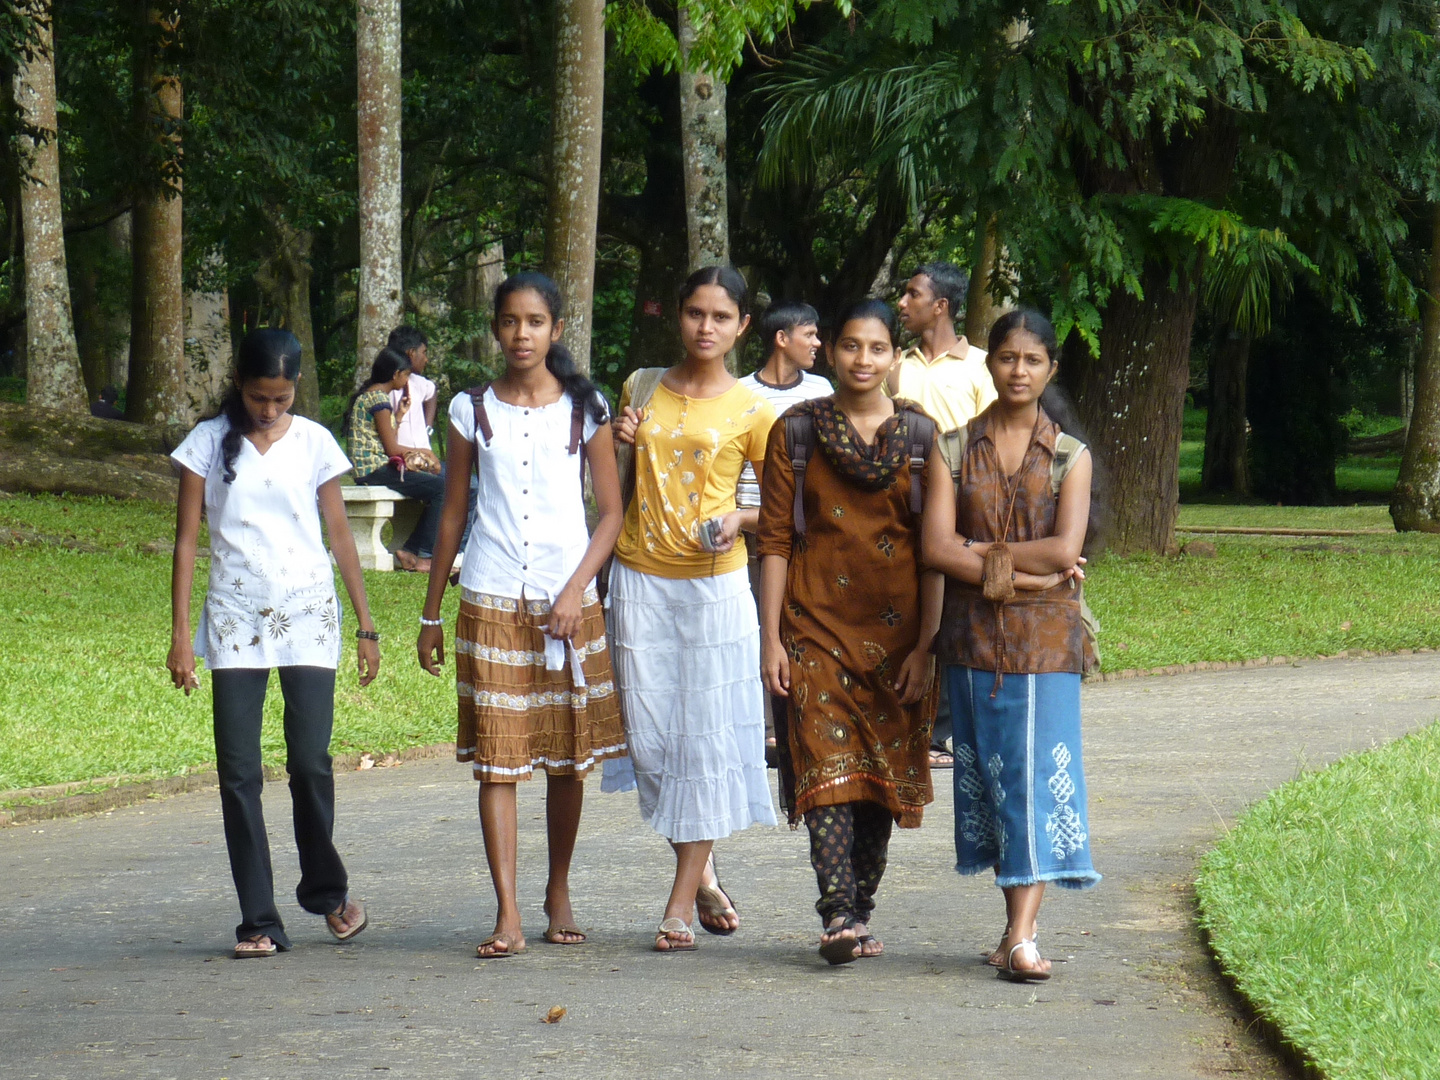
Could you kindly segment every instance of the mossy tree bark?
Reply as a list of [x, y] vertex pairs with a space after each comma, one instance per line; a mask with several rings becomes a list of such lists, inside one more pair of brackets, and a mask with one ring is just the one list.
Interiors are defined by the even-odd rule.
[[1427, 287], [1422, 297], [1421, 341], [1415, 365], [1413, 406], [1397, 484], [1392, 497], [1390, 512], [1397, 530], [1440, 532], [1440, 298], [1440, 218], [1440, 204], [1431, 207], [1432, 231]]
[[597, 221], [599, 204], [605, 60], [604, 0], [557, 0], [555, 7], [555, 81], [545, 260], [549, 272], [559, 285], [566, 304], [564, 339], [581, 371], [590, 372], [590, 363]]
[[695, 42], [696, 32], [687, 9], [682, 6], [678, 12], [678, 39], [684, 64], [680, 74], [681, 135], [690, 271], [709, 265], [728, 263], [730, 256], [727, 177], [726, 85], [709, 72], [691, 65], [689, 56]]
[[185, 371], [184, 330], [182, 176], [179, 128], [183, 117], [183, 97], [178, 65], [180, 24], [178, 11], [154, 7], [140, 0], [133, 81], [137, 131], [144, 163], [139, 172], [132, 213], [132, 289], [129, 382], [125, 418], [143, 423], [184, 423], [188, 417]]
[[311, 298], [313, 233], [293, 226], [278, 215], [271, 215], [270, 223], [275, 240], [275, 248], [270, 258], [256, 270], [255, 280], [270, 307], [278, 311], [280, 325], [294, 333], [300, 342], [302, 350], [301, 377], [296, 393], [295, 412], [318, 421], [320, 417], [320, 393]]
[[19, 116], [20, 202], [24, 242], [27, 400], [30, 404], [88, 415], [88, 404], [74, 329], [64, 241], [60, 186], [53, 34], [50, 0], [22, 0], [21, 11], [34, 20], [37, 38], [32, 54], [18, 63], [12, 85]]
[[988, 214], [983, 231], [977, 218], [977, 239], [964, 319], [963, 333], [972, 346], [985, 350], [990, 327], [1004, 310], [1004, 306], [996, 301], [992, 293], [992, 283], [1002, 272], [1002, 249], [998, 239], [996, 218]]
[[400, 323], [404, 310], [402, 284], [401, 34], [401, 0], [357, 0], [357, 103], [360, 251], [355, 381], [357, 388], [368, 375], [377, 352], [384, 347], [390, 330]]

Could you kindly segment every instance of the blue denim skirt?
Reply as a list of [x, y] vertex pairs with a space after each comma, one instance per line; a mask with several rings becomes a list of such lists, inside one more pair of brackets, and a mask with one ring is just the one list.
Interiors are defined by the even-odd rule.
[[994, 698], [995, 673], [954, 665], [945, 668], [953, 724], [955, 831], [958, 872], [971, 875], [994, 867], [998, 887], [1013, 887], [1049, 882], [1068, 888], [1088, 888], [1102, 880], [1092, 867], [1081, 751], [1080, 675], [1071, 673], [1007, 674]]

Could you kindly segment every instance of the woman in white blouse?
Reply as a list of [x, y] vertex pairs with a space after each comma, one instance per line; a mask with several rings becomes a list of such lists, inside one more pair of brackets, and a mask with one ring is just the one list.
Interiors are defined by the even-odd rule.
[[[341, 653], [341, 619], [319, 517], [323, 514], [335, 559], [356, 614], [360, 686], [369, 685], [379, 670], [378, 634], [370, 617], [361, 569], [343, 505], [338, 478], [352, 467], [326, 427], [291, 413], [301, 362], [301, 344], [288, 330], [258, 329], [244, 337], [238, 352], [235, 382], [216, 417], [200, 422], [171, 456], [181, 480], [172, 584], [172, 640], [167, 663], [174, 684], [188, 694], [199, 686], [195, 658], [203, 657], [211, 673], [215, 737], [225, 835], [242, 914], [233, 954], [238, 958], [269, 956], [292, 947], [274, 902], [273, 875], [261, 803], [263, 777], [260, 744], [263, 704], [271, 669], [278, 669], [285, 704], [284, 725], [301, 878], [296, 895], [301, 908], [324, 916], [329, 930], [340, 941], [356, 936], [367, 925], [364, 907], [348, 897], [348, 875], [333, 842], [334, 790], [330, 751], [336, 667]], [[202, 508], [209, 524], [211, 556], [208, 590], [192, 645], [190, 628], [191, 592]]]
[[[447, 487], [417, 645], [421, 666], [438, 677], [443, 659], [442, 599], [464, 527], [471, 467], [478, 471], [477, 511], [461, 570], [462, 599], [455, 634], [458, 711], [457, 758], [474, 763], [485, 848], [498, 903], [494, 932], [477, 947], [480, 958], [512, 957], [525, 950], [516, 886], [517, 817], [515, 785], [539, 768], [546, 772], [550, 863], [545, 902], [547, 943], [569, 945], [585, 942], [570, 905], [568, 875], [580, 817], [584, 778], [598, 762], [627, 752], [594, 579], [620, 532], [621, 502], [607, 405], [559, 341], [563, 327], [561, 298], [555, 282], [539, 273], [521, 273], [504, 281], [495, 295], [493, 328], [507, 365], [495, 383], [455, 397], [450, 408]], [[582, 477], [588, 461], [599, 518], [593, 536], [587, 532]]]

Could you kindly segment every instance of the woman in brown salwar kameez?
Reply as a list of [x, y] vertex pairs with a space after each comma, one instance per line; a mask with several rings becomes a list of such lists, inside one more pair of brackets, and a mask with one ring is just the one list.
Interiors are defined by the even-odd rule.
[[852, 305], [841, 321], [835, 348], [836, 394], [796, 406], [775, 424], [768, 443], [760, 520], [762, 669], [768, 690], [789, 707], [776, 712], [782, 753], [789, 751], [789, 769], [782, 768], [783, 801], [793, 826], [802, 816], [811, 834], [811, 853], [821, 893], [817, 906], [824, 928], [819, 951], [833, 964], [878, 955], [884, 946], [868, 931], [875, 893], [885, 869], [892, 824], [916, 828], [933, 795], [929, 772], [929, 740], [935, 712], [931, 644], [939, 624], [943, 579], [921, 571], [918, 501], [935, 425], [915, 407], [889, 399], [882, 388], [893, 359], [894, 314], [884, 302], [869, 300]]

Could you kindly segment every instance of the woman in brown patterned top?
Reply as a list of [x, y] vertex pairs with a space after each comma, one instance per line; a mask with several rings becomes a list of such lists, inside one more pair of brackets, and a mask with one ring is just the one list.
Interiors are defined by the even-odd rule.
[[[770, 693], [789, 704], [784, 745], [793, 767], [793, 790], [782, 795], [793, 823], [802, 815], [811, 834], [811, 852], [821, 894], [816, 906], [824, 925], [820, 951], [833, 965], [880, 954], [883, 946], [868, 930], [875, 894], [885, 867], [892, 824], [918, 828], [924, 805], [933, 800], [927, 752], [934, 713], [932, 640], [938, 627], [943, 581], [940, 574], [923, 574], [919, 563], [920, 515], [912, 511], [911, 442], [922, 441], [921, 468], [934, 440], [934, 423], [916, 408], [887, 398], [882, 385], [893, 361], [894, 312], [880, 300], [854, 304], [841, 320], [834, 355], [838, 380], [835, 395], [796, 405], [771, 430], [765, 464], [760, 522], [762, 671]], [[797, 515], [792, 442], [814, 448], [800, 476], [803, 513]]]
[[1041, 407], [1041, 396], [1057, 370], [1057, 343], [1051, 323], [1036, 312], [1018, 309], [999, 318], [991, 331], [987, 363], [999, 394], [997, 401], [967, 426], [956, 484], [933, 469], [924, 532], [924, 562], [949, 576], [937, 653], [945, 669], [954, 723], [957, 870], [970, 875], [993, 867], [1006, 899], [1007, 929], [991, 961], [1002, 977], [1018, 981], [1047, 979], [1051, 968], [1035, 946], [1036, 921], [1046, 882], [1081, 889], [1100, 881], [1091, 864], [1081, 752], [1079, 695], [1084, 645], [1077, 580], [1083, 578], [1081, 553], [1090, 516], [1092, 466], [1090, 454]]

